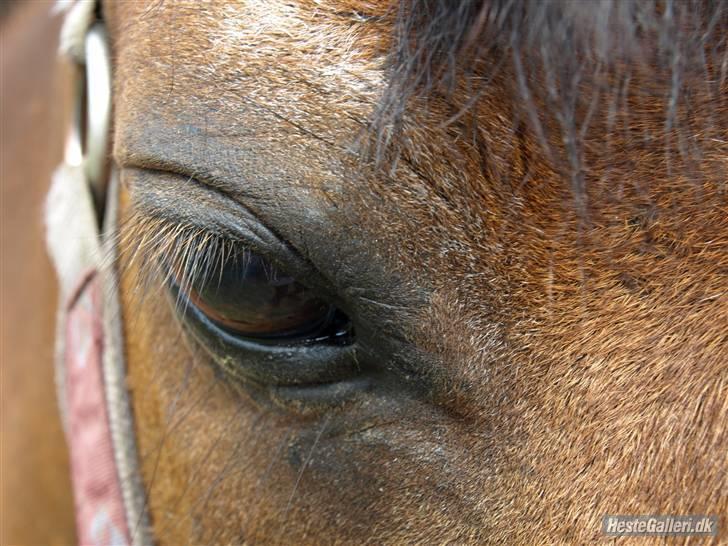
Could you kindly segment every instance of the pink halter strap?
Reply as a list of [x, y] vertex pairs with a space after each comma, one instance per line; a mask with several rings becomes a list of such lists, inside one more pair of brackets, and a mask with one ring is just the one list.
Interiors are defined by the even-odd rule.
[[67, 428], [79, 545], [108, 545], [131, 544], [131, 538], [124, 508], [120, 484], [115, 461], [105, 391], [102, 363], [104, 347], [104, 336], [102, 320], [103, 304], [99, 276], [95, 270], [89, 270], [81, 278], [77, 289], [68, 302], [66, 311], [65, 352], [65, 399], [67, 415]]

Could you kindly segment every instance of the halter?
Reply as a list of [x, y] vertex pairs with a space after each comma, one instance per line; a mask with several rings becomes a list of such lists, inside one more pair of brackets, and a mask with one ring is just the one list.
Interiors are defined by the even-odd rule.
[[88, 0], [76, 1], [67, 13], [61, 33], [61, 53], [71, 59], [76, 75], [76, 109], [67, 140], [64, 160], [54, 173], [46, 204], [46, 236], [48, 249], [57, 274], [59, 286], [55, 357], [57, 395], [69, 449], [78, 539], [81, 545], [135, 544], [141, 546], [152, 544], [145, 497], [138, 465], [131, 408], [126, 385], [121, 309], [118, 294], [116, 233], [118, 198], [118, 174], [107, 158], [111, 117], [111, 65], [107, 36], [103, 24], [94, 18], [96, 2]]

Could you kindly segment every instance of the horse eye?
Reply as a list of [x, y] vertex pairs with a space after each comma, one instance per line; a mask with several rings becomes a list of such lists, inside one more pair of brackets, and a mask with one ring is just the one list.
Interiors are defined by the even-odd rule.
[[235, 253], [227, 258], [219, 271], [212, 272], [187, 284], [184, 290], [190, 302], [213, 323], [232, 334], [243, 338], [272, 342], [343, 340], [350, 332], [349, 319], [334, 306], [257, 254], [245, 251]]

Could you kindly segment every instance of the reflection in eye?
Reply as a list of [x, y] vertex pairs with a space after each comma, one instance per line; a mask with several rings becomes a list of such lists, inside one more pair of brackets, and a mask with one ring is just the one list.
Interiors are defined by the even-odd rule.
[[247, 251], [235, 253], [227, 258], [220, 271], [194, 280], [183, 288], [190, 302], [212, 321], [229, 332], [240, 337], [258, 339], [305, 339], [317, 341], [331, 337], [341, 337], [348, 333], [348, 319], [333, 306], [293, 278], [280, 271], [259, 255]]

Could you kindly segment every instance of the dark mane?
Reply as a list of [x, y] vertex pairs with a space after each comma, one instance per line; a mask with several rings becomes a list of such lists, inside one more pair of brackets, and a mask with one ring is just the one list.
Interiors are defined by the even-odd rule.
[[[587, 1], [565, 0], [521, 1], [507, 0], [403, 0], [398, 8], [394, 45], [390, 58], [391, 82], [377, 115], [380, 144], [389, 142], [401, 124], [413, 99], [421, 99], [425, 105], [431, 96], [453, 96], [458, 88], [467, 88], [457, 103], [462, 111], [472, 108], [494, 77], [507, 73], [534, 131], [545, 145], [544, 129], [538, 126], [542, 105], [555, 112], [564, 133], [574, 131], [584, 120], [575, 119], [587, 83], [607, 82], [608, 88], [601, 88], [602, 94], [617, 93], [630, 78], [634, 66], [650, 67], [656, 83], [654, 91], [665, 106], [665, 130], [674, 128], [677, 109], [697, 92], [711, 94], [716, 108], [725, 111], [726, 72], [728, 68], [726, 41], [727, 3], [722, 0], [601, 0]], [[563, 136], [577, 142], [577, 134]]]

